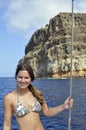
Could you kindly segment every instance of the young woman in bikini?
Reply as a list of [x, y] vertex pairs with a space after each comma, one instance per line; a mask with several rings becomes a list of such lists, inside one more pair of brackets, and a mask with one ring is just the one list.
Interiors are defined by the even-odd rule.
[[36, 88], [32, 86], [31, 81], [33, 81], [35, 79], [33, 71], [31, 66], [29, 65], [23, 64], [19, 64], [17, 67], [16, 71], [15, 76], [17, 82], [17, 86], [16, 90], [12, 91], [12, 92], [7, 94], [4, 98], [4, 119], [3, 130], [11, 130], [11, 122], [12, 114], [14, 114], [16, 118], [19, 128], [19, 130], [44, 130], [44, 129], [40, 120], [40, 112], [43, 112], [44, 115], [49, 117], [52, 116], [53, 116], [66, 109], [68, 109], [72, 107], [73, 105], [73, 99], [67, 98], [65, 102], [62, 104], [58, 106], [50, 108], [48, 107], [46, 102], [43, 97], [42, 93]]

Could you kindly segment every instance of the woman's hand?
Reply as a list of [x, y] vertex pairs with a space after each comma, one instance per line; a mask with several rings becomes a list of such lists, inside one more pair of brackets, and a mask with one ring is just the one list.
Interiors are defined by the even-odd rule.
[[64, 105], [65, 110], [66, 109], [69, 109], [73, 107], [73, 99], [69, 97], [65, 100]]

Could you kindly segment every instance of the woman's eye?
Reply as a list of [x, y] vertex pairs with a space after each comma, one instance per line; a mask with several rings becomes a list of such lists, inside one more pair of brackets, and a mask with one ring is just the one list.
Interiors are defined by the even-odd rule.
[[25, 77], [25, 79], [29, 79], [31, 77]]
[[30, 79], [30, 77], [22, 77], [20, 76], [17, 78], [22, 79]]
[[16, 78], [22, 79], [22, 77], [18, 77]]

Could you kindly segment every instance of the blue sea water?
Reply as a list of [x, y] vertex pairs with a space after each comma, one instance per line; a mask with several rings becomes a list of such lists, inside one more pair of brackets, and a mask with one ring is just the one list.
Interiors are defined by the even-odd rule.
[[[62, 104], [67, 97], [69, 96], [70, 86], [70, 79], [38, 79], [31, 83], [35, 86], [43, 93], [44, 97], [45, 98], [48, 105], [48, 106], [53, 107]], [[86, 130], [86, 80], [84, 77], [83, 79], [77, 78], [78, 79], [73, 79], [73, 83], [72, 96], [74, 99], [74, 107], [72, 108], [71, 119], [71, 130]], [[42, 113], [40, 116], [42, 123], [45, 129], [46, 130], [68, 130], [68, 124], [69, 112], [70, 111], [66, 110], [53, 117], [45, 117]], [[0, 130], [2, 130], [3, 122], [3, 100], [5, 95], [9, 92], [15, 89], [16, 87], [16, 82], [14, 78], [0, 78]], [[13, 115], [12, 120], [12, 130], [18, 130], [18, 127], [15, 119]]]

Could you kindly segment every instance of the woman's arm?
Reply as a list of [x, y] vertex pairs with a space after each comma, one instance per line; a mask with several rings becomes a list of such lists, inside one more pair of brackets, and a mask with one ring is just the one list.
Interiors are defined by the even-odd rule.
[[12, 97], [11, 94], [7, 94], [4, 98], [4, 119], [3, 130], [10, 130], [11, 128], [11, 124], [12, 110], [12, 105], [11, 101]]
[[55, 107], [49, 108], [45, 102], [43, 106], [43, 111], [44, 115], [49, 117], [50, 116], [54, 116], [61, 112], [62, 111], [66, 109], [70, 109], [73, 105], [73, 99], [71, 99], [68, 97], [64, 103], [65, 104], [60, 105]]

